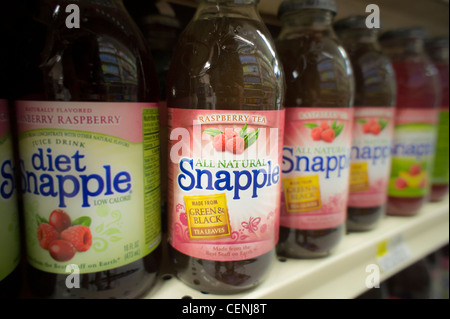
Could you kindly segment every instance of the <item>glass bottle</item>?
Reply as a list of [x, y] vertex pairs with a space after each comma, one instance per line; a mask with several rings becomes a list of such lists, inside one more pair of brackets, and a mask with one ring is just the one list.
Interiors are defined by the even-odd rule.
[[161, 221], [160, 223], [159, 161], [158, 84], [151, 55], [143, 37], [127, 13], [121, 0], [103, 1], [80, 1], [48, 0], [40, 2], [37, 20], [47, 31], [40, 62], [29, 68], [26, 91], [18, 90], [15, 105], [19, 134], [19, 146], [27, 253], [27, 286], [32, 296], [39, 298], [137, 298], [149, 291], [156, 281], [160, 263]]
[[433, 38], [426, 41], [426, 50], [438, 71], [441, 87], [441, 98], [439, 116], [438, 135], [436, 147], [436, 153], [433, 172], [431, 193], [430, 197], [431, 201], [440, 201], [448, 194], [449, 186], [449, 39], [444, 37], [437, 38]]
[[429, 197], [435, 152], [436, 131], [438, 116], [438, 104], [440, 100], [439, 91], [438, 73], [424, 51], [424, 40], [427, 36], [427, 31], [420, 27], [390, 30], [382, 34], [379, 39], [385, 53], [390, 57], [395, 71], [397, 87], [396, 114], [390, 183], [388, 189], [388, 195], [387, 214], [409, 216], [417, 214]]
[[348, 195], [350, 157], [353, 117], [354, 81], [351, 63], [347, 54], [331, 26], [337, 10], [336, 1], [309, 1], [297, 0], [282, 2], [278, 12], [282, 22], [282, 29], [277, 41], [277, 46], [284, 68], [287, 86], [286, 99], [286, 118], [283, 157], [283, 186], [280, 225], [280, 239], [276, 250], [280, 256], [296, 258], [312, 258], [328, 256], [339, 243], [344, 235]]
[[391, 152], [395, 114], [396, 89], [395, 76], [391, 62], [381, 50], [378, 40], [378, 29], [370, 29], [366, 27], [366, 16], [350, 16], [335, 23], [334, 28], [341, 40], [351, 60], [355, 78], [355, 111], [353, 131], [353, 140], [350, 175], [350, 190], [347, 214], [347, 231], [365, 231], [375, 228], [381, 218], [385, 214], [387, 199], [387, 189], [390, 175], [391, 157]]
[[14, 127], [11, 116], [10, 102], [12, 97], [12, 85], [14, 82], [12, 79], [13, 69], [11, 61], [14, 51], [14, 36], [16, 35], [14, 17], [23, 17], [15, 14], [11, 15], [10, 9], [16, 9], [20, 7], [11, 3], [2, 3], [0, 10], [0, 34], [7, 45], [0, 53], [0, 240], [2, 244], [0, 248], [0, 299], [13, 299], [18, 297], [21, 291], [22, 283], [22, 268], [20, 264], [22, 253], [18, 203], [17, 170]]
[[278, 233], [281, 145], [282, 130], [284, 121], [283, 101], [284, 95], [284, 79], [272, 38], [258, 13], [256, 0], [203, 0], [198, 2], [197, 12], [181, 35], [173, 57], [167, 85], [167, 93], [169, 116], [169, 186], [168, 217], [169, 251], [176, 275], [188, 286], [207, 293], [230, 294], [252, 288], [262, 281], [274, 259]]

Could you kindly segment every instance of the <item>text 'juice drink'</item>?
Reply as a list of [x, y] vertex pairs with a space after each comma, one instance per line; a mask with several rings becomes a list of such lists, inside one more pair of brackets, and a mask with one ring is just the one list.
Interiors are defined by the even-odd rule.
[[257, 0], [221, 0], [215, 1], [203, 0], [199, 4], [193, 19], [182, 33], [173, 58], [168, 80], [169, 139], [169, 188], [168, 213], [169, 251], [176, 275], [187, 285], [203, 292], [229, 294], [251, 288], [260, 283], [274, 259], [276, 243], [278, 239], [281, 178], [281, 153], [284, 112], [282, 108], [284, 95], [284, 79], [271, 36], [261, 20], [256, 8]]
[[337, 9], [335, 1], [307, 1], [298, 0], [282, 2], [279, 11], [282, 22], [282, 29], [277, 42], [277, 48], [283, 63], [286, 79], [286, 117], [282, 173], [283, 184], [280, 221], [280, 239], [276, 250], [281, 256], [297, 258], [310, 258], [326, 256], [339, 243], [345, 232], [346, 211], [349, 188], [350, 154], [352, 139], [354, 82], [350, 60], [332, 28], [332, 22]]
[[424, 42], [427, 32], [422, 28], [406, 28], [388, 31], [382, 34], [379, 39], [386, 54], [390, 57], [395, 71], [397, 87], [396, 116], [392, 154], [391, 176], [388, 188], [388, 199], [387, 214], [408, 216], [417, 214], [430, 195], [431, 181], [435, 155], [435, 147], [437, 131], [439, 95], [440, 91], [437, 71], [424, 51]]
[[[159, 130], [157, 101], [158, 87], [151, 55], [141, 35], [119, 0], [104, 2], [80, 1], [75, 7], [68, 1], [47, 1], [41, 2], [39, 18], [47, 24], [47, 38], [39, 67], [45, 91], [39, 101], [25, 94], [15, 102], [19, 135], [21, 185], [23, 194], [28, 266], [27, 283], [32, 294], [40, 298], [133, 298], [141, 296], [154, 285], [159, 268], [161, 233], [160, 213]], [[70, 23], [76, 23], [77, 15], [69, 17], [67, 12], [78, 12], [79, 29]]]
[[394, 70], [388, 57], [381, 50], [378, 40], [378, 29], [367, 29], [365, 16], [351, 16], [334, 23], [334, 29], [338, 34], [351, 60], [355, 78], [355, 112], [353, 130], [353, 141], [351, 157], [350, 182], [350, 190], [348, 206], [347, 231], [361, 231], [373, 229], [385, 213], [387, 200], [387, 190], [389, 182], [391, 165], [391, 152], [395, 115], [396, 87]]
[[432, 201], [440, 201], [448, 194], [449, 186], [449, 99], [449, 38], [434, 38], [426, 41], [426, 50], [438, 71], [439, 75], [441, 91], [441, 98], [439, 116], [438, 134], [436, 146], [436, 153], [434, 165], [434, 169], [432, 179], [432, 185], [430, 199]]

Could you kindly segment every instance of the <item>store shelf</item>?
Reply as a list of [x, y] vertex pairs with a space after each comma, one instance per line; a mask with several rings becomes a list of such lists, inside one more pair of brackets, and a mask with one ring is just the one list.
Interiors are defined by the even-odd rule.
[[[402, 217], [386, 216], [374, 230], [368, 232], [347, 234], [334, 253], [326, 258], [311, 260], [300, 260], [288, 259], [283, 261], [275, 260], [266, 280], [258, 287], [245, 293], [233, 295], [232, 299], [297, 299], [301, 298], [316, 299], [339, 299], [356, 297], [368, 289], [366, 283], [371, 276], [375, 275], [374, 269], [380, 269], [380, 281], [384, 280], [422, 258], [435, 251], [449, 242], [449, 197], [442, 202], [427, 204], [418, 215], [410, 217]], [[186, 286], [174, 277], [167, 279], [169, 273], [163, 273], [156, 287], [144, 299], [176, 299], [190, 297], [196, 299], [230, 298], [230, 296], [223, 296], [201, 293]], [[370, 264], [372, 268], [366, 269]]]

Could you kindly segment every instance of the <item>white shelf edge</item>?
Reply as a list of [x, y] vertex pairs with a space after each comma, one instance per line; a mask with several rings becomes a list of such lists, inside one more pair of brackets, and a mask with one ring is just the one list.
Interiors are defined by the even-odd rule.
[[188, 287], [174, 277], [169, 280], [163, 280], [163, 273], [157, 284], [144, 299], [179, 299], [186, 296], [190, 296], [194, 299], [296, 299], [344, 299], [353, 298], [366, 291], [366, 279], [369, 275], [365, 268], [371, 264], [377, 265], [377, 248], [381, 242], [401, 236], [403, 244], [408, 248], [411, 253], [409, 257], [388, 271], [380, 274], [380, 281], [384, 280], [443, 246], [449, 242], [449, 196], [443, 202], [426, 204], [417, 216], [401, 217], [387, 216], [383, 218], [376, 229], [366, 232], [347, 234], [334, 252], [329, 256], [324, 258], [311, 260], [302, 260], [288, 259], [285, 263], [275, 260], [265, 280], [256, 288], [247, 292], [228, 296], [205, 294]]

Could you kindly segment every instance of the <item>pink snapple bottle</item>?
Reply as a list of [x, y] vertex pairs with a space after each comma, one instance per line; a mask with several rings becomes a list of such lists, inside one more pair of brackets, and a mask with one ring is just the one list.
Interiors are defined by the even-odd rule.
[[386, 210], [387, 196], [387, 188], [389, 183], [395, 110], [396, 87], [394, 70], [388, 57], [381, 52], [381, 48], [378, 42], [378, 29], [367, 29], [365, 16], [351, 16], [335, 22], [334, 27], [350, 57], [355, 77], [355, 109], [350, 176], [350, 190], [348, 206], [347, 231], [365, 231], [375, 228]]
[[169, 252], [176, 276], [188, 286], [207, 293], [232, 294], [255, 287], [263, 280], [275, 257], [275, 247], [278, 239], [281, 178], [281, 161], [282, 131], [284, 124], [284, 79], [274, 44], [268, 31], [257, 11], [257, 0], [200, 0], [193, 19], [182, 33], [173, 58], [167, 85], [169, 120], [169, 185], [168, 216]]
[[424, 41], [427, 36], [427, 31], [420, 27], [416, 27], [387, 31], [380, 36], [379, 40], [386, 54], [390, 57], [395, 71], [397, 84], [396, 117], [392, 155], [391, 176], [388, 189], [388, 195], [387, 214], [392, 215], [410, 216], [416, 215], [429, 199], [435, 154], [438, 118], [438, 105], [440, 101], [440, 89], [438, 73], [424, 50]]
[[426, 45], [426, 50], [438, 71], [441, 85], [441, 97], [439, 117], [438, 134], [436, 148], [436, 154], [435, 158], [430, 199], [432, 201], [440, 201], [447, 196], [449, 189], [449, 103], [449, 38], [440, 37], [427, 40]]
[[47, 28], [46, 41], [39, 63], [23, 77], [27, 79], [29, 90], [18, 89], [15, 107], [19, 139], [19, 148], [27, 254], [27, 287], [31, 295], [37, 298], [87, 298], [92, 299], [141, 297], [155, 284], [160, 264], [161, 223], [160, 218], [160, 197], [158, 97], [158, 85], [151, 55], [140, 32], [126, 12], [121, 0], [105, 1], [83, 1], [48, 0], [40, 2], [38, 18]]
[[331, 0], [318, 1], [295, 0], [282, 2], [279, 11], [282, 23], [282, 29], [277, 42], [277, 47], [283, 63], [287, 83], [286, 102], [286, 116], [282, 171], [283, 175], [283, 184], [280, 221], [280, 239], [276, 250], [280, 256], [295, 258], [314, 258], [327, 256], [340, 242], [345, 232], [345, 225], [349, 185], [350, 155], [352, 140], [354, 81], [351, 63], [345, 50], [340, 43], [332, 27], [332, 22], [337, 10], [336, 2]]

